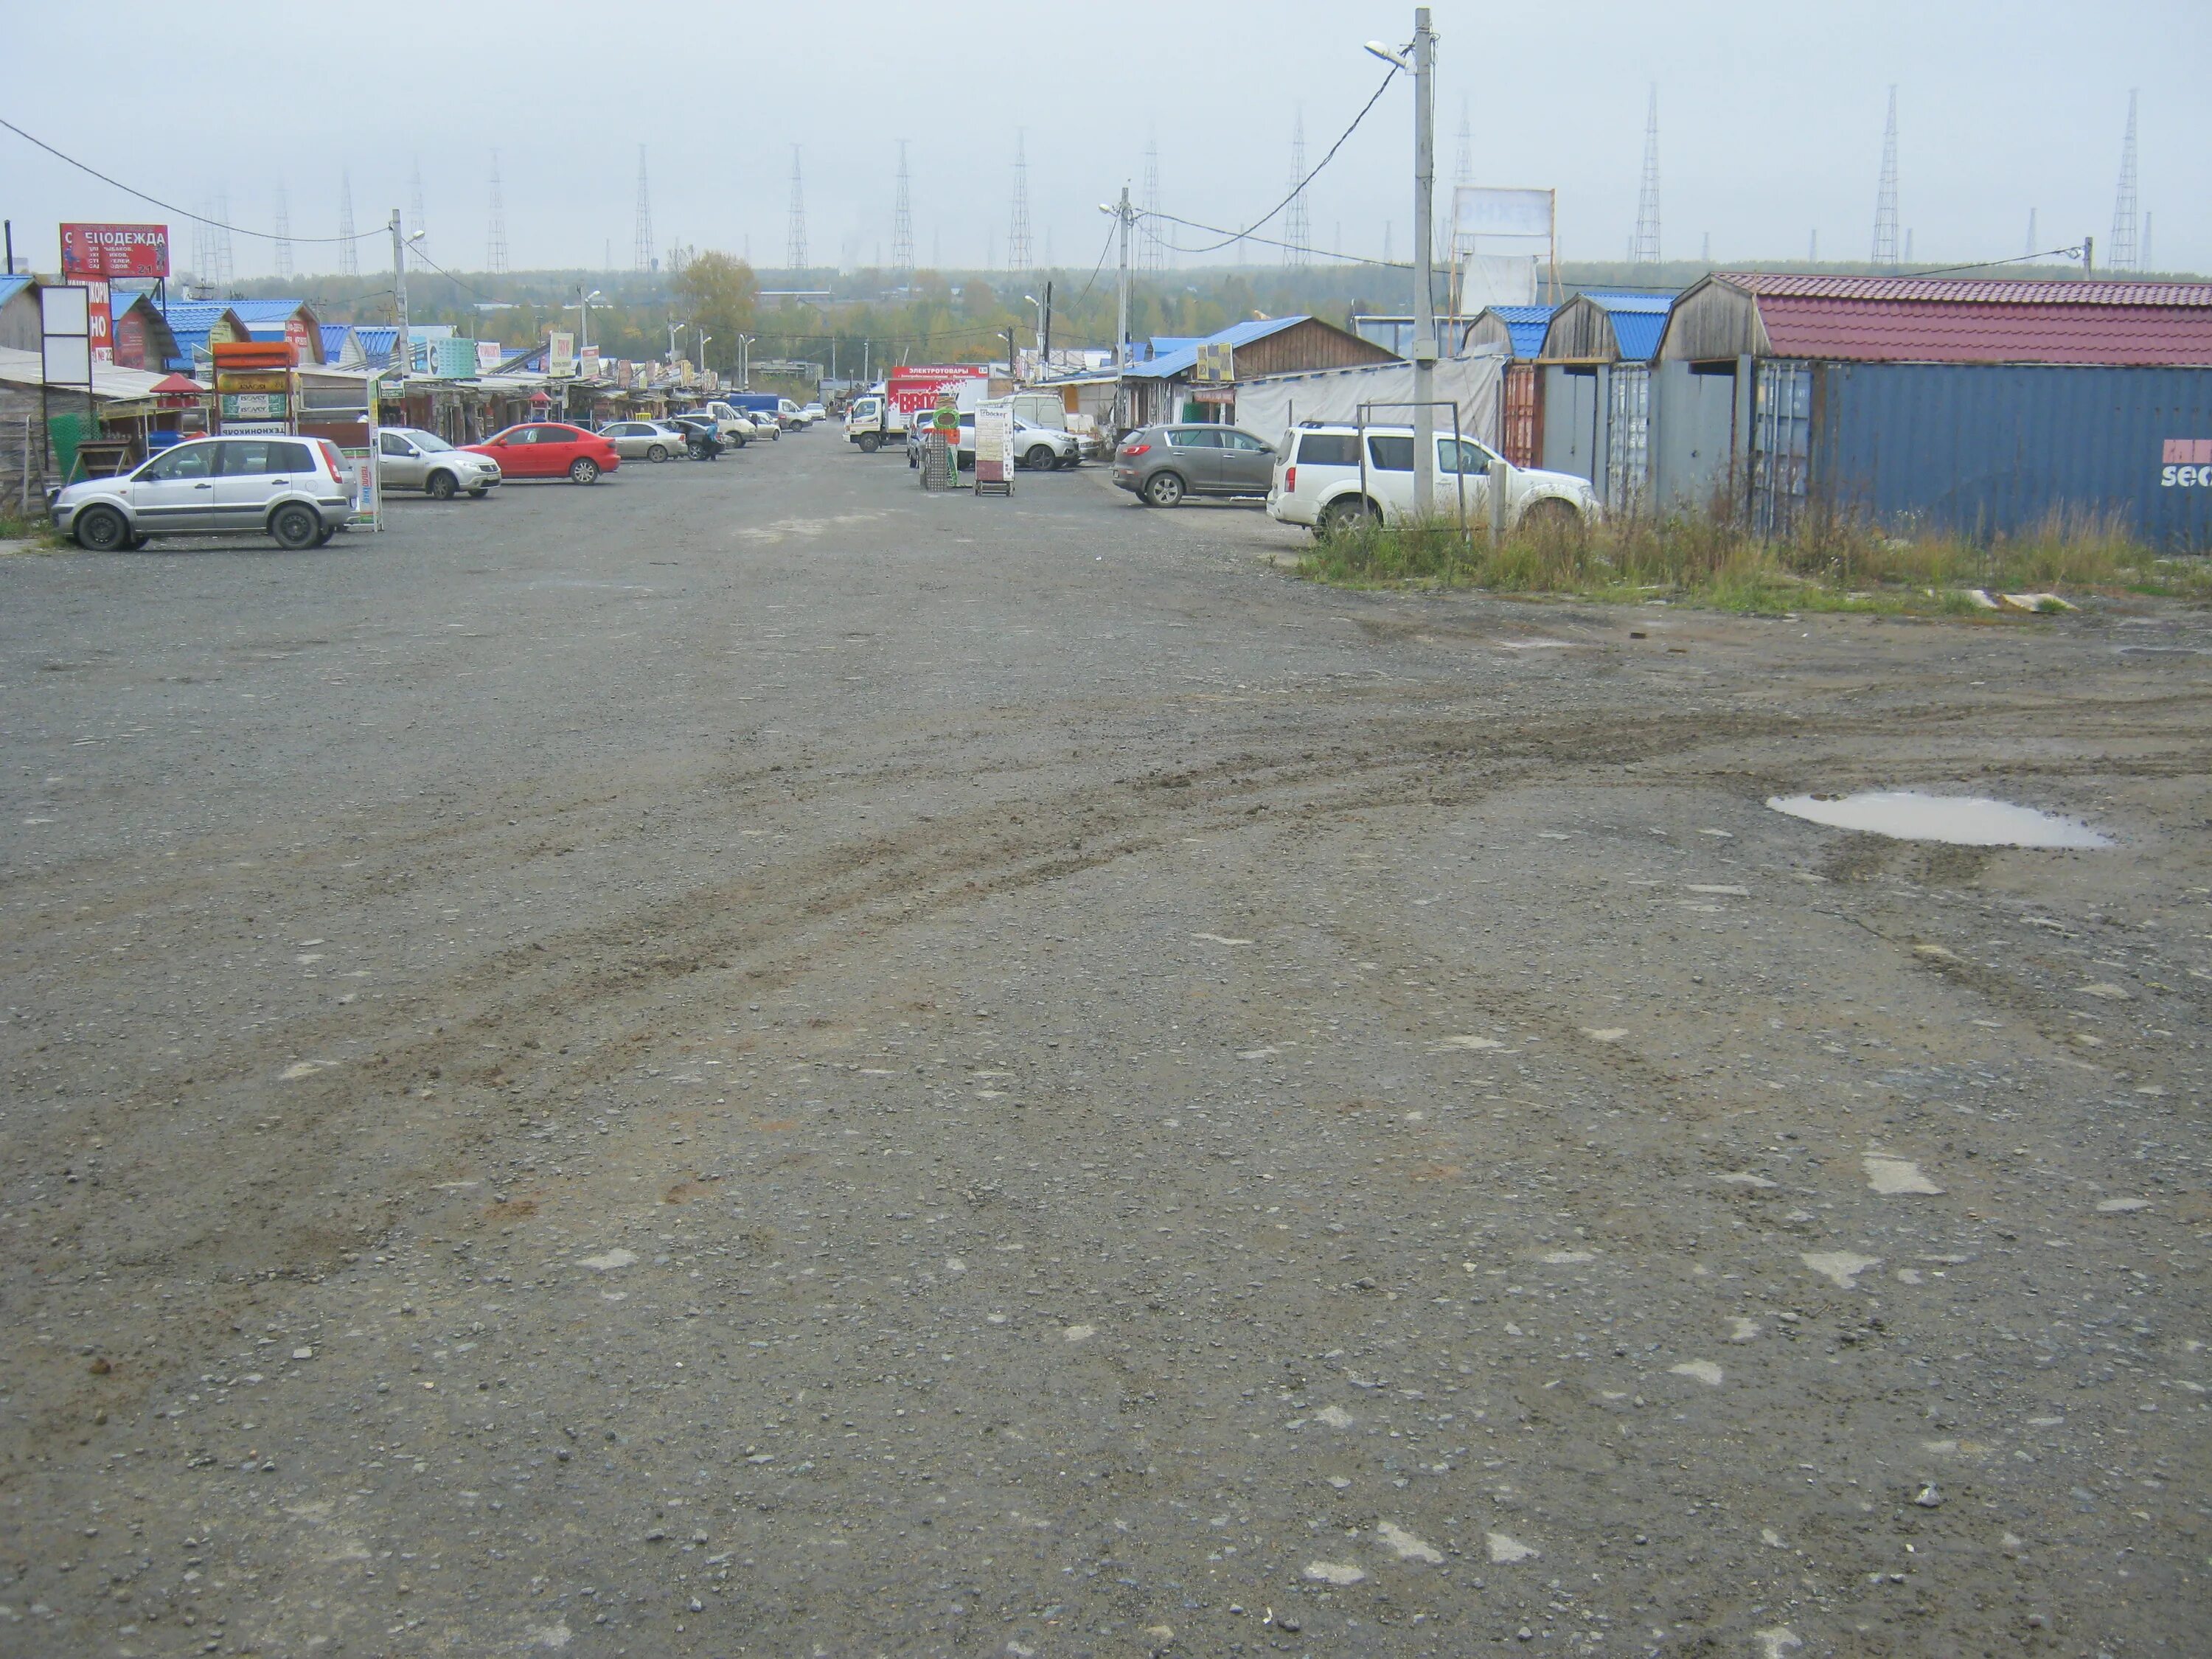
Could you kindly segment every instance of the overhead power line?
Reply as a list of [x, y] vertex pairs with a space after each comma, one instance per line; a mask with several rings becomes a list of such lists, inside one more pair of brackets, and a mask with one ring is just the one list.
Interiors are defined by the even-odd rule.
[[[1224, 234], [1224, 240], [1206, 247], [1177, 249], [1188, 252], [1209, 252], [1239, 240], [1251, 240], [1281, 247], [1289, 245], [1254, 236], [1252, 233], [1273, 220], [1301, 197], [1307, 185], [1326, 168], [1367, 117], [1400, 70], [1394, 65], [1359, 112], [1310, 173], [1296, 181], [1288, 195], [1243, 230]], [[1192, 224], [1162, 213], [1159, 216], [1176, 223]], [[1221, 234], [1216, 227], [1194, 227]]]
[[360, 240], [383, 234], [380, 229], [360, 234], [356, 236], [317, 237], [285, 236], [234, 225], [180, 207], [136, 188], [60, 150], [11, 122], [0, 118], [1, 126], [60, 161], [129, 195], [185, 219], [221, 230], [271, 241], [289, 240], [297, 243], [331, 244]]
[[[1377, 258], [1307, 247], [1300, 251], [1311, 257], [1325, 257], [1350, 264], [1396, 269], [1411, 270], [1409, 264], [1388, 258]], [[1177, 252], [1210, 252], [1237, 241], [1249, 241], [1266, 246], [1288, 248], [1293, 246], [1286, 241], [1249, 234], [1228, 234], [1225, 240], [1200, 249], [1164, 240], [1163, 246]], [[1183, 219], [1171, 214], [1161, 213], [1152, 216], [1164, 222], [1211, 234], [1223, 234], [1223, 228]], [[1140, 210], [1137, 216], [1140, 219], [1146, 216]]]

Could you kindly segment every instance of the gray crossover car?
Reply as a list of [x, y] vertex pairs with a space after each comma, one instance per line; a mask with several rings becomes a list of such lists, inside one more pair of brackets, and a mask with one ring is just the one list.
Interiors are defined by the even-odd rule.
[[171, 447], [128, 473], [70, 484], [56, 495], [51, 509], [55, 527], [89, 550], [134, 550], [155, 535], [222, 533], [265, 534], [295, 551], [321, 545], [346, 526], [354, 509], [351, 487], [337, 449], [320, 439], [274, 435], [204, 438]]
[[1189, 495], [1265, 499], [1272, 485], [1275, 453], [1272, 446], [1251, 434], [1223, 424], [1154, 425], [1128, 434], [1114, 455], [1113, 482], [1151, 506], [1172, 508]]
[[446, 500], [464, 490], [479, 500], [504, 478], [498, 463], [489, 456], [457, 447], [432, 432], [414, 428], [380, 428], [378, 434], [378, 471], [380, 484], [386, 489], [419, 489], [435, 499]]

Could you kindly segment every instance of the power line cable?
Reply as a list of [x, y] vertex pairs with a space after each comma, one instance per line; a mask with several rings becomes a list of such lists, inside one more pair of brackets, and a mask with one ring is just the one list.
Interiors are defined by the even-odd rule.
[[58, 160], [137, 198], [189, 220], [222, 230], [271, 241], [330, 244], [361, 240], [386, 233], [382, 228], [351, 236], [320, 237], [286, 236], [233, 225], [177, 206], [128, 185], [58, 149], [2, 117], [0, 125]]
[[[1352, 264], [1397, 270], [1411, 270], [1409, 262], [1376, 258], [1316, 248], [1308, 248], [1304, 251], [1316, 257], [1332, 258]], [[1152, 216], [1165, 222], [1212, 233], [1221, 233], [1223, 228], [1190, 221], [1164, 213]], [[1287, 248], [1292, 246], [1291, 243], [1268, 238], [1247, 234], [1243, 236], [1230, 235], [1229, 241], [1249, 240], [1263, 246]], [[1192, 248], [1163, 240], [1163, 246], [1186, 252], [1207, 252], [1229, 244], [1218, 242], [1210, 248]]]
[[[1313, 169], [1296, 182], [1287, 195], [1244, 231], [1224, 234], [1225, 240], [1206, 247], [1177, 250], [1190, 252], [1206, 252], [1243, 240], [1267, 240], [1252, 237], [1250, 232], [1269, 222], [1301, 196], [1307, 185], [1326, 168], [1369, 114], [1400, 71], [1394, 64], [1373, 94], [1339, 138], [1333, 143]], [[1196, 227], [1222, 234], [1218, 227]], [[1290, 246], [1278, 241], [1273, 246]], [[1164, 218], [1172, 219], [1172, 216], [1160, 215]]]

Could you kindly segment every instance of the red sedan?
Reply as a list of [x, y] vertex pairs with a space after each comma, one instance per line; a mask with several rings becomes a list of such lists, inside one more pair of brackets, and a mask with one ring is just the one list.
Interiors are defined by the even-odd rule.
[[621, 460], [613, 443], [598, 434], [568, 424], [533, 422], [512, 427], [465, 449], [495, 459], [505, 479], [565, 477], [576, 483], [588, 484], [618, 468]]

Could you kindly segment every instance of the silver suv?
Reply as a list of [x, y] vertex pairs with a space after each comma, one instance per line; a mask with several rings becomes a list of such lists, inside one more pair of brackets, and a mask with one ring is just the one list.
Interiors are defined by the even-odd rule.
[[155, 535], [222, 533], [265, 534], [294, 551], [320, 546], [345, 527], [355, 508], [346, 471], [335, 447], [324, 440], [283, 435], [210, 437], [173, 446], [128, 473], [70, 484], [56, 495], [51, 510], [55, 528], [91, 551], [136, 549]]

